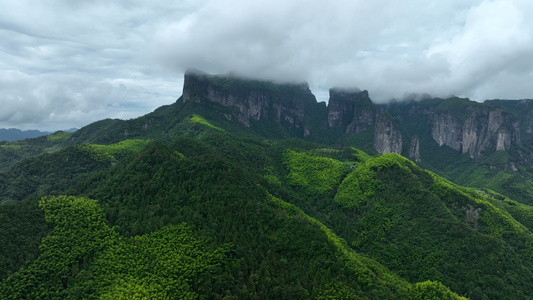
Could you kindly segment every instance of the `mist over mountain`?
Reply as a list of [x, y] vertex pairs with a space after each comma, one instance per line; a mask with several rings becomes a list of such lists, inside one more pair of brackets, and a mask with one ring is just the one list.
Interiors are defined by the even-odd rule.
[[182, 97], [143, 116], [129, 120], [103, 119], [73, 132], [60, 131], [41, 137], [0, 143], [0, 260], [0, 299], [59, 298], [96, 299], [102, 298], [311, 299], [527, 299], [533, 292], [533, 194], [531, 100], [474, 102], [463, 98], [427, 98], [377, 105], [368, 90], [331, 88], [328, 103], [318, 102], [306, 83], [274, 83], [231, 75], [213, 75], [196, 71], [185, 73]]

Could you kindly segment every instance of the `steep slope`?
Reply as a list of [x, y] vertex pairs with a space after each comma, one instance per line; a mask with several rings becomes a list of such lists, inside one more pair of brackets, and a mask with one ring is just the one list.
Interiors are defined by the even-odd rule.
[[[521, 125], [515, 126], [521, 116], [509, 110], [460, 99], [429, 99], [417, 102], [373, 105], [366, 91], [333, 89], [330, 107], [317, 103], [305, 84], [282, 85], [188, 71], [184, 97], [147, 115], [131, 120], [101, 120], [71, 134], [60, 132], [47, 137], [1, 144], [0, 150], [11, 153], [0, 173], [0, 200], [0, 209], [0, 218], [6, 222], [20, 222], [22, 226], [5, 226], [0, 237], [0, 266], [5, 266], [0, 275], [0, 298], [16, 299], [29, 295], [34, 298], [114, 298], [140, 296], [187, 298], [298, 298], [451, 299], [459, 297], [448, 289], [473, 299], [526, 299], [532, 294], [533, 266], [532, 207], [514, 201], [527, 202], [530, 168]], [[395, 152], [410, 156], [422, 166], [480, 187], [500, 190], [511, 182], [524, 185], [518, 189], [519, 199], [511, 199], [487, 189], [477, 190], [459, 187], [394, 153], [373, 157], [352, 146], [361, 144], [372, 153]]]
[[479, 103], [459, 98], [417, 100], [379, 105], [373, 103], [367, 90], [331, 88], [329, 103], [318, 103], [305, 83], [284, 84], [239, 78], [233, 75], [211, 75], [190, 69], [185, 75], [183, 95], [173, 104], [161, 107], [147, 115], [126, 121], [108, 119], [93, 123], [71, 134], [61, 132], [45, 137], [14, 142], [0, 142], [0, 172], [27, 157], [42, 153], [50, 153], [69, 146], [82, 143], [109, 145], [128, 139], [153, 139], [161, 141], [170, 141], [183, 133], [183, 122], [191, 118], [194, 114], [202, 116], [215, 126], [235, 135], [257, 139], [281, 139], [295, 137], [328, 145], [343, 146], [355, 146], [369, 153], [397, 153], [410, 158], [421, 166], [448, 178], [459, 184], [481, 188], [486, 187], [505, 194], [522, 203], [533, 203], [533, 182], [531, 153], [533, 149], [533, 134], [531, 128], [531, 101], [504, 101], [496, 100]]
[[[418, 298], [433, 294], [459, 298], [437, 282], [424, 282], [411, 286], [374, 261], [359, 255], [324, 225], [297, 208], [271, 195], [258, 183], [264, 181], [254, 171], [262, 166], [243, 169], [238, 154], [254, 159], [268, 156], [269, 147], [240, 140], [201, 123], [206, 131], [201, 139], [182, 138], [167, 146], [156, 142], [150, 144], [129, 161], [120, 161], [109, 170], [96, 175], [76, 188], [72, 193], [97, 198], [99, 202], [83, 197], [55, 197], [41, 199], [40, 204], [47, 221], [54, 224], [54, 230], [42, 241], [40, 256], [30, 265], [4, 280], [0, 286], [0, 294], [11, 300], [24, 296], [46, 298], [132, 297], [132, 293], [147, 296], [205, 298], [237, 297], [242, 298], [354, 298]], [[250, 153], [238, 152], [246, 144]], [[105, 224], [104, 213], [110, 226]]]
[[28, 198], [38, 198], [46, 196], [63, 194], [70, 188], [90, 175], [98, 171], [107, 169], [121, 160], [125, 159], [129, 154], [137, 152], [149, 142], [144, 140], [125, 140], [116, 144], [108, 145], [82, 144], [70, 146], [52, 153], [41, 154], [33, 157], [28, 157], [8, 168], [4, 172], [0, 172], [0, 201], [16, 201]]
[[[376, 259], [404, 278], [412, 282], [431, 280], [441, 281], [452, 289], [472, 299], [527, 299], [532, 291], [529, 283], [533, 279], [532, 264], [533, 236], [529, 228], [516, 220], [524, 220], [528, 226], [531, 207], [523, 205], [514, 208], [512, 201], [503, 202], [491, 194], [481, 194], [474, 190], [459, 187], [431, 173], [421, 169], [407, 159], [395, 154], [388, 154], [357, 163], [342, 181], [334, 193], [320, 195], [298, 182], [290, 180], [294, 175], [288, 176], [289, 182], [304, 190], [306, 196], [298, 198], [302, 191], [291, 193], [293, 201], [306, 210], [311, 211], [334, 231], [346, 240], [354, 249]], [[301, 178], [306, 173], [288, 163], [290, 173], [297, 172]], [[325, 200], [338, 203], [343, 209], [336, 208], [331, 204], [324, 204]], [[314, 160], [308, 159], [308, 165], [315, 165]], [[316, 176], [308, 172], [308, 176]]]
[[[47, 246], [41, 246], [41, 256], [25, 269], [3, 281], [3, 290], [17, 296], [16, 287], [35, 286], [36, 290], [53, 290], [66, 295], [119, 295], [129, 290], [147, 293], [174, 295], [182, 293], [213, 298], [226, 296], [270, 298], [318, 298], [343, 294], [379, 298], [408, 298], [419, 292], [451, 294], [440, 282], [473, 299], [514, 297], [524, 299], [529, 292], [531, 234], [527, 226], [520, 225], [511, 215], [527, 219], [527, 208], [523, 215], [490, 203], [500, 200], [452, 185], [395, 154], [373, 158], [354, 148], [335, 149], [297, 139], [270, 141], [237, 138], [199, 115], [193, 115], [174, 125], [183, 135], [171, 143], [151, 142], [140, 151], [134, 148], [112, 164], [109, 157], [118, 146], [81, 145], [95, 158], [105, 158], [107, 166], [68, 190], [71, 195], [97, 199], [103, 213], [112, 228], [113, 246], [81, 251], [63, 270], [48, 269]], [[187, 239], [203, 236], [201, 253], [220, 253], [215, 264], [200, 268], [195, 278], [203, 278], [179, 291], [169, 287], [187, 278], [183, 273], [171, 273], [164, 265], [138, 273], [128, 269], [122, 260], [157, 259], [157, 251], [140, 252], [133, 257], [126, 254], [132, 242], [152, 250], [167, 232], [186, 232]], [[173, 281], [157, 284], [152, 270], [168, 274]], [[44, 272], [48, 279], [34, 286], [31, 282], [35, 272]], [[388, 267], [414, 285], [402, 280], [381, 265]], [[361, 257], [356, 251], [364, 253], [368, 258]]]

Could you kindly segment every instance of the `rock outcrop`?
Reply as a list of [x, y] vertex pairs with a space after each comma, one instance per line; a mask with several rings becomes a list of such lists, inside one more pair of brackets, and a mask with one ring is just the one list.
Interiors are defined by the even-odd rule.
[[411, 142], [409, 148], [409, 159], [416, 162], [421, 162], [420, 147], [420, 145], [418, 135], [417, 137], [416, 135], [412, 137]]
[[[404, 155], [419, 163], [422, 156], [432, 159], [439, 159], [438, 154], [434, 154], [435, 146], [448, 147], [475, 160], [496, 151], [507, 151], [515, 156], [508, 162], [519, 163], [532, 161], [529, 152], [523, 150], [521, 136], [525, 136], [528, 144], [533, 144], [533, 100], [510, 101], [492, 100], [484, 104], [460, 98], [440, 99], [429, 99], [406, 102], [397, 102], [381, 105], [372, 103], [367, 90], [333, 88], [329, 90], [330, 96], [327, 107], [322, 103], [318, 103], [306, 83], [284, 84], [239, 78], [231, 75], [211, 75], [190, 69], [185, 75], [182, 101], [195, 103], [217, 110], [228, 119], [237, 121], [249, 127], [257, 120], [256, 129], [262, 126], [282, 128], [283, 132], [282, 137], [294, 136], [305, 137], [318, 142], [337, 143], [341, 145], [354, 141], [363, 143], [367, 148], [371, 147], [379, 153], [396, 153]], [[409, 138], [411, 142], [404, 149], [403, 144], [404, 137]]]
[[342, 132], [356, 134], [365, 131], [374, 125], [376, 112], [375, 107], [369, 97], [368, 91], [361, 91], [357, 89], [347, 89], [333, 88], [329, 90], [330, 96], [328, 103], [328, 124], [330, 128], [342, 128]]
[[214, 76], [195, 70], [188, 70], [185, 74], [182, 98], [184, 102], [193, 101], [199, 102], [206, 101], [219, 104], [226, 108], [225, 114], [227, 118], [237, 120], [246, 126], [250, 126], [250, 121], [267, 119], [279, 123], [286, 128], [298, 128], [309, 134], [309, 130], [304, 121], [305, 112], [311, 110], [318, 104], [307, 84], [281, 84], [238, 78], [232, 75]]
[[401, 154], [403, 144], [401, 132], [394, 126], [394, 122], [389, 114], [385, 113], [379, 117], [378, 116], [374, 134], [374, 148], [377, 152], [381, 154], [390, 153], [394, 153]]
[[432, 126], [431, 131], [433, 139], [441, 146], [446, 145], [464, 154], [468, 154], [471, 158], [477, 158], [486, 150], [494, 148], [498, 151], [508, 151], [512, 143], [521, 144], [520, 137], [519, 123], [509, 114], [503, 112], [501, 108], [497, 107], [493, 107], [474, 105], [466, 108], [466, 114], [467, 118], [464, 121], [448, 112], [436, 112], [432, 118]]

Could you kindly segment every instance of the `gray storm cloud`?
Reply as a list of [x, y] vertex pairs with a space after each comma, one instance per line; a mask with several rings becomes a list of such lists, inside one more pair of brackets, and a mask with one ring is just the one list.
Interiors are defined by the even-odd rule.
[[57, 0], [45, 4], [40, 2], [0, 0], [0, 27], [0, 127], [52, 130], [80, 126], [104, 118], [130, 118], [144, 114], [162, 105], [171, 103], [180, 96], [183, 72], [190, 67], [213, 73], [233, 72], [248, 77], [278, 81], [307, 81], [319, 100], [327, 100], [327, 88], [334, 86], [367, 89], [374, 101], [381, 102], [410, 95], [426, 93], [436, 96], [458, 95], [480, 101], [491, 98], [533, 98], [533, 24], [527, 21], [533, 17], [533, 2], [524, 0], [376, 1], [230, 0], [178, 1], [126, 1], [122, 2]]
[[154, 52], [161, 62], [178, 69], [192, 66], [216, 73], [232, 70], [243, 75], [272, 80], [309, 80], [312, 86], [355, 86], [370, 90], [376, 100], [383, 101], [410, 93], [427, 93], [439, 96], [457, 95], [471, 97], [477, 100], [494, 97], [513, 98], [532, 97], [531, 89], [521, 84], [532, 79], [532, 24], [527, 21], [533, 14], [533, 2], [497, 0], [492, 1], [442, 1], [438, 3], [427, 1], [316, 1], [311, 3], [307, 1], [268, 1], [212, 1], [183, 19], [162, 25], [157, 29], [153, 40]]

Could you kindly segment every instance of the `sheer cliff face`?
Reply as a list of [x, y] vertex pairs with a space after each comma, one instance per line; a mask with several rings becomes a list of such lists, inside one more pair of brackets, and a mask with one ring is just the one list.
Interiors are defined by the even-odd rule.
[[207, 100], [212, 103], [217, 103], [227, 108], [226, 118], [236, 120], [250, 127], [250, 121], [267, 119], [280, 123], [287, 128], [301, 128], [309, 134], [304, 118], [306, 111], [318, 103], [306, 84], [277, 84], [252, 80], [240, 79], [229, 76], [214, 76], [196, 71], [188, 71], [185, 75], [183, 93], [183, 102], [193, 101], [198, 102]]
[[386, 116], [380, 116], [377, 120], [374, 135], [374, 148], [377, 152], [382, 154], [389, 153], [394, 153], [401, 154], [403, 144], [401, 132], [395, 128], [393, 121]]
[[[460, 98], [436, 99], [379, 105], [373, 104], [366, 90], [332, 88], [327, 108], [322, 103], [318, 103], [306, 84], [279, 84], [254, 80], [240, 79], [233, 76], [215, 76], [195, 71], [188, 71], [185, 76], [182, 101], [198, 103], [207, 108], [217, 110], [228, 119], [237, 121], [249, 127], [251, 122], [266, 120], [288, 130], [284, 136], [308, 137], [314, 141], [332, 143], [338, 142], [342, 144], [352, 135], [365, 134], [360, 137], [374, 139], [363, 143], [372, 146], [379, 153], [396, 153], [405, 155], [415, 161], [420, 161], [422, 157], [432, 157], [422, 145], [432, 145], [447, 146], [474, 159], [495, 151], [507, 151], [513, 148], [521, 157], [516, 161], [530, 161], [530, 155], [513, 145], [521, 145], [521, 129], [525, 140], [525, 146], [533, 143], [533, 101], [527, 102], [522, 101], [510, 102], [495, 100], [487, 101], [493, 104], [483, 104]], [[403, 151], [403, 139], [410, 142]], [[505, 106], [506, 110], [499, 107]]]
[[333, 88], [329, 90], [330, 96], [328, 103], [328, 124], [330, 128], [341, 128], [344, 133], [353, 133], [357, 134], [366, 130], [373, 125], [374, 125], [376, 112], [375, 107], [370, 99], [367, 91], [362, 91], [355, 89], [347, 90], [345, 89]]
[[519, 122], [515, 120], [508, 114], [502, 112], [501, 108], [491, 107], [478, 107], [472, 106], [467, 108], [467, 113], [468, 117], [463, 121], [449, 113], [435, 113], [432, 117], [432, 137], [440, 146], [445, 145], [454, 149], [473, 158], [479, 157], [483, 151], [494, 147], [498, 151], [504, 151], [509, 150], [512, 142], [520, 145], [520, 137]]
[[330, 96], [328, 104], [328, 124], [330, 128], [337, 128], [342, 132], [348, 134], [358, 134], [370, 129], [374, 128], [374, 134], [373, 147], [379, 153], [396, 153], [400, 154], [402, 150], [402, 136], [400, 131], [395, 128], [389, 114], [385, 117], [376, 117], [377, 111], [376, 107], [370, 99], [367, 91], [361, 91], [357, 89], [346, 90], [348, 89], [331, 88], [329, 92]]
[[420, 147], [418, 135], [417, 137], [416, 135], [412, 137], [411, 142], [409, 148], [409, 159], [416, 162], [421, 162]]
[[356, 98], [360, 91], [355, 90], [353, 91], [346, 91], [339, 89], [333, 88], [329, 90], [328, 113], [328, 124], [330, 128], [346, 127], [353, 119], [354, 110]]

